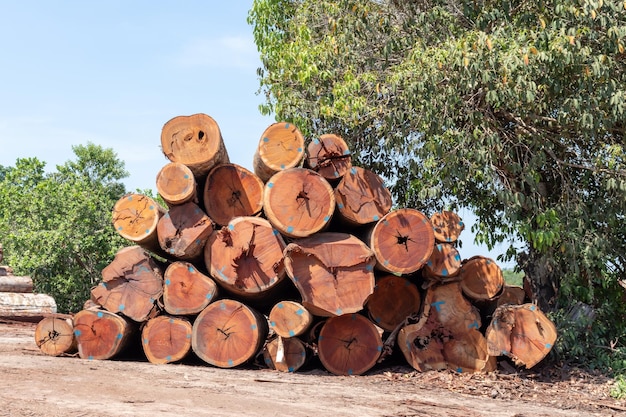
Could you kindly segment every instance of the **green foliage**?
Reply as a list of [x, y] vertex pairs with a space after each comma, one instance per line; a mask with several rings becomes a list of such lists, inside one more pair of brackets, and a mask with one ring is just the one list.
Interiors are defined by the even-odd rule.
[[127, 176], [123, 164], [112, 150], [89, 144], [73, 147], [76, 159], [59, 166], [54, 173], [44, 173], [45, 164], [35, 158], [18, 159], [14, 167], [1, 167], [0, 172], [0, 237], [4, 246], [6, 262], [14, 268], [16, 274], [29, 275], [34, 279], [35, 291], [49, 294], [55, 298], [60, 312], [77, 312], [89, 297], [89, 291], [101, 278], [100, 272], [111, 260], [115, 254], [126, 242], [111, 228], [111, 211], [114, 204], [126, 192], [119, 180]]
[[502, 271], [506, 284], [511, 285], [521, 286], [523, 285], [523, 281], [524, 273], [522, 272], [516, 271], [513, 269], [503, 269]]
[[610, 393], [612, 397], [618, 399], [622, 399], [626, 398], [626, 378], [622, 375], [620, 375], [615, 379], [613, 387], [611, 389]]

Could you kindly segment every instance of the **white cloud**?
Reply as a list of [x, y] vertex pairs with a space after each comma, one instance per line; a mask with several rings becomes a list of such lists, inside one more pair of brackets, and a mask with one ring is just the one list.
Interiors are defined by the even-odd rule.
[[258, 53], [252, 37], [241, 35], [235, 35], [233, 36], [225, 36], [218, 38], [199, 38], [191, 41], [183, 47], [176, 57], [176, 64], [185, 68], [224, 68], [248, 70], [255, 70], [260, 64]]

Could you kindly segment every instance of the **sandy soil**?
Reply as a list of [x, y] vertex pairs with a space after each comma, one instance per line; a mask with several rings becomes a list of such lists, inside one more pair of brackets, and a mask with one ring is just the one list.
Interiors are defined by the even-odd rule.
[[606, 378], [577, 370], [547, 369], [540, 371], [523, 371], [505, 366], [497, 372], [487, 375], [467, 375], [448, 372], [419, 373], [406, 366], [381, 364], [363, 376], [343, 377], [333, 375], [313, 364], [295, 373], [283, 373], [253, 366], [231, 369], [219, 369], [193, 360], [184, 364], [153, 365], [140, 357], [103, 361], [90, 361], [72, 357], [50, 357], [40, 352], [34, 341], [35, 323], [0, 322], [0, 416], [45, 416], [49, 417], [108, 416], [288, 416], [293, 417], [316, 416], [433, 416], [466, 417], [491, 416], [525, 417], [562, 416], [611, 416], [626, 415], [626, 402], [612, 399], [609, 394], [612, 382]]

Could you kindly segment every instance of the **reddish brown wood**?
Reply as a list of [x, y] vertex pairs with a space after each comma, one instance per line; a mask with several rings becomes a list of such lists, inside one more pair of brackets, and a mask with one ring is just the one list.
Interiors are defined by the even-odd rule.
[[434, 247], [431, 255], [422, 270], [422, 275], [426, 278], [433, 281], [442, 283], [446, 282], [455, 277], [459, 274], [461, 265], [461, 257], [457, 249], [450, 244], [442, 243], [437, 243]]
[[164, 166], [157, 175], [156, 180], [156, 185], [158, 193], [166, 202], [170, 206], [181, 204], [190, 201], [198, 203], [197, 186], [195, 178], [191, 170], [185, 164], [174, 162], [170, 162]]
[[129, 193], [118, 200], [114, 206], [112, 212], [112, 220], [114, 228], [122, 237], [139, 246], [158, 255], [162, 255], [163, 251], [159, 244], [157, 233], [157, 225], [161, 217], [165, 214], [166, 210], [162, 207], [153, 199], [145, 195], [134, 193]]
[[370, 319], [379, 326], [385, 330], [392, 331], [406, 319], [410, 315], [419, 311], [421, 306], [421, 295], [419, 290], [416, 285], [406, 278], [393, 275], [386, 275], [376, 280], [376, 285], [372, 294], [368, 299], [366, 306]]
[[497, 306], [508, 304], [520, 305], [525, 303], [526, 297], [525, 289], [519, 286], [509, 285], [505, 285], [502, 293], [497, 299]]
[[434, 213], [430, 218], [434, 231], [434, 235], [437, 242], [446, 243], [451, 243], [456, 241], [463, 230], [464, 230], [465, 226], [461, 218], [455, 212], [443, 210]]
[[167, 213], [159, 220], [157, 227], [159, 244], [168, 257], [180, 260], [194, 261], [202, 259], [204, 246], [210, 235], [213, 232], [214, 224], [202, 209], [196, 204], [190, 201], [182, 204], [171, 207]]
[[176, 362], [184, 358], [191, 351], [192, 324], [187, 318], [162, 315], [152, 318], [146, 322], [141, 332], [142, 346], [147, 359], [152, 363], [157, 364], [162, 364]]
[[305, 333], [312, 324], [314, 319], [313, 315], [299, 302], [288, 300], [277, 302], [273, 307], [268, 316], [270, 327], [276, 334], [284, 338], [289, 338], [299, 336]]
[[483, 372], [492, 370], [489, 362], [490, 358], [487, 346], [487, 340], [481, 332], [475, 329], [466, 332], [456, 334], [444, 343], [443, 350], [443, 354], [446, 360], [448, 369], [450, 369], [460, 373], [465, 372]]
[[418, 371], [423, 372], [434, 370], [441, 370], [446, 369], [448, 365], [443, 352], [444, 343], [450, 339], [451, 335], [450, 331], [441, 325], [435, 316], [426, 314], [416, 323], [407, 325], [401, 328], [397, 337], [397, 343], [408, 364]]
[[353, 166], [342, 178], [334, 191], [336, 202], [338, 215], [342, 221], [351, 226], [360, 226], [376, 222], [389, 212], [392, 206], [392, 200], [390, 191], [385, 186], [382, 178], [372, 171], [359, 167]]
[[307, 350], [304, 344], [299, 338], [295, 337], [285, 338], [278, 336], [268, 341], [263, 350], [263, 355], [265, 362], [270, 368], [283, 372], [294, 372], [301, 368], [306, 363], [307, 357]]
[[335, 134], [323, 134], [318, 138], [314, 138], [307, 147], [306, 160], [306, 165], [311, 169], [317, 172], [329, 181], [338, 180], [344, 176], [349, 171], [352, 166], [351, 155], [348, 147], [343, 138]]
[[58, 356], [75, 353], [77, 350], [77, 343], [74, 334], [74, 326], [72, 317], [64, 315], [49, 315], [37, 323], [35, 330], [35, 343], [44, 354], [52, 356]]
[[304, 137], [297, 127], [291, 123], [283, 122], [270, 124], [262, 134], [257, 147], [253, 160], [253, 166], [255, 174], [264, 182], [268, 181], [270, 177], [280, 171], [298, 166], [302, 163], [305, 154], [304, 141]]
[[74, 317], [74, 333], [77, 343], [79, 356], [83, 359], [98, 360], [109, 359], [114, 357], [123, 351], [129, 344], [132, 337], [138, 328], [126, 318], [105, 310], [81, 310]]
[[504, 285], [504, 277], [501, 269], [494, 260], [483, 256], [475, 256], [463, 262], [459, 274], [462, 290], [467, 297], [475, 301], [482, 301], [493, 300], [502, 293]]
[[218, 288], [214, 280], [201, 272], [192, 263], [181, 261], [177, 261], [171, 263], [167, 268], [164, 275], [163, 303], [165, 311], [174, 315], [191, 315], [200, 313], [208, 304], [215, 300], [218, 294]]

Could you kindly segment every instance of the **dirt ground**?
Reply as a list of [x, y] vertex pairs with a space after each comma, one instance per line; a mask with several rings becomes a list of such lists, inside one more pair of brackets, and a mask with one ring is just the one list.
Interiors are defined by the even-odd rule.
[[105, 361], [90, 361], [72, 357], [50, 357], [40, 352], [34, 341], [35, 323], [0, 322], [0, 416], [45, 416], [49, 417], [108, 416], [288, 416], [293, 417], [316, 416], [430, 416], [467, 417], [490, 416], [526, 417], [561, 416], [611, 416], [626, 415], [626, 402], [612, 399], [609, 394], [612, 384], [609, 379], [574, 369], [549, 369], [525, 371], [506, 366], [491, 375], [476, 375], [441, 372], [418, 373], [408, 366], [380, 364], [363, 376], [344, 377], [332, 375], [319, 366], [311, 365], [295, 373], [283, 373], [250, 365], [242, 368], [222, 369], [194, 361], [183, 364], [154, 365], [137, 356]]

